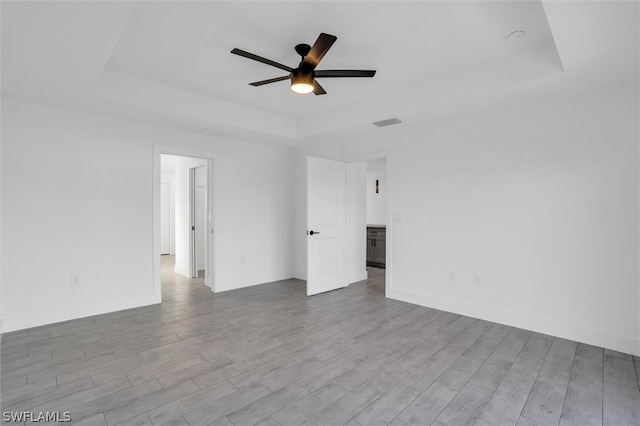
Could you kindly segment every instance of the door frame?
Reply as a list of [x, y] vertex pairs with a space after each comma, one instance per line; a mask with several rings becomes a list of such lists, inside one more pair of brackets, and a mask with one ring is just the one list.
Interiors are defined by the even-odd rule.
[[195, 197], [196, 189], [195, 174], [196, 167], [189, 167], [189, 227], [191, 228], [189, 232], [189, 256], [190, 276], [195, 279], [198, 275], [198, 272], [196, 262], [196, 218], [195, 220], [196, 212], [196, 202]]
[[215, 266], [216, 240], [215, 228], [216, 220], [215, 187], [215, 165], [216, 155], [210, 152], [174, 146], [154, 144], [152, 158], [152, 225], [153, 245], [152, 249], [153, 257], [153, 296], [156, 303], [162, 303], [161, 273], [160, 226], [160, 195], [161, 173], [161, 154], [199, 158], [207, 160], [207, 239], [205, 246], [206, 260], [205, 285], [215, 292], [215, 286], [217, 281], [217, 272]]
[[386, 192], [386, 216], [387, 220], [386, 229], [385, 276], [385, 297], [393, 287], [392, 279], [393, 259], [392, 253], [393, 247], [393, 230], [394, 226], [392, 206], [392, 192], [393, 188], [391, 174], [389, 151], [380, 151], [345, 157], [343, 161], [348, 163], [365, 161], [364, 162], [379, 160], [385, 160], [386, 176], [385, 190]]
[[[168, 215], [169, 224], [167, 232], [168, 232], [167, 239], [168, 249], [165, 253], [162, 249], [162, 231], [161, 234], [161, 255], [167, 254], [171, 254], [172, 241], [171, 234], [171, 226], [173, 215], [171, 209], [171, 199], [172, 183], [168, 182], [161, 182], [161, 193], [160, 197], [161, 203], [161, 213], [160, 217], [162, 218], [162, 213], [167, 213]], [[165, 184], [168, 191], [167, 200], [167, 204], [168, 212], [163, 212], [162, 205], [163, 194], [162, 193], [162, 189]]]

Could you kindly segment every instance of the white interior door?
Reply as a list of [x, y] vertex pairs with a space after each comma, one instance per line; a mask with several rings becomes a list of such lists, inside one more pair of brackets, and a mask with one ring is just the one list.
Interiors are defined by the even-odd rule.
[[214, 209], [214, 184], [214, 165], [212, 160], [207, 160], [206, 175], [206, 188], [205, 231], [206, 236], [205, 251], [205, 285], [213, 290], [214, 282], [214, 234], [214, 217], [213, 213]]
[[203, 166], [189, 168], [190, 212], [190, 277], [199, 277], [199, 270], [206, 270], [206, 258], [207, 254], [206, 247], [208, 237], [207, 230], [207, 167]]
[[312, 295], [347, 286], [345, 250], [346, 209], [345, 204], [346, 182], [346, 163], [311, 157], [307, 157], [307, 296]]

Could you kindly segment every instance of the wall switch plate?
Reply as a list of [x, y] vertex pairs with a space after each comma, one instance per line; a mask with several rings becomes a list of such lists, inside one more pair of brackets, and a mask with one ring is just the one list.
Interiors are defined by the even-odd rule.
[[474, 285], [476, 286], [480, 286], [481, 284], [481, 276], [478, 274], [474, 274]]
[[70, 285], [73, 286], [79, 286], [80, 284], [79, 279], [79, 275], [77, 274], [71, 274], [70, 279]]
[[449, 272], [449, 281], [455, 281], [455, 272]]

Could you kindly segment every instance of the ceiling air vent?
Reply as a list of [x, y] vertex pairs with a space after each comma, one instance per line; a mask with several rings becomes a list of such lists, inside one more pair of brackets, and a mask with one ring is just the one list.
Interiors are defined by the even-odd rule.
[[397, 118], [390, 118], [372, 123], [378, 127], [383, 127], [401, 123], [403, 122]]

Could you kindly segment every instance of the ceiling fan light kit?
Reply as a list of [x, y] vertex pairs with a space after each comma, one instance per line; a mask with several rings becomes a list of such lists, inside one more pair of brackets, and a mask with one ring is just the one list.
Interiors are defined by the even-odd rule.
[[301, 57], [300, 64], [295, 69], [268, 59], [259, 56], [240, 49], [234, 48], [231, 53], [288, 71], [290, 75], [254, 82], [249, 84], [253, 86], [259, 86], [289, 79], [291, 83], [291, 88], [295, 93], [302, 94], [313, 93], [317, 95], [327, 94], [324, 88], [317, 82], [316, 78], [357, 77], [374, 77], [376, 70], [315, 70], [318, 64], [337, 39], [337, 37], [322, 32], [312, 47], [307, 44], [299, 44], [295, 46], [295, 50]]
[[300, 69], [294, 69], [291, 73], [291, 90], [299, 94], [308, 94], [314, 90], [313, 80], [314, 82], [314, 72], [305, 72]]

